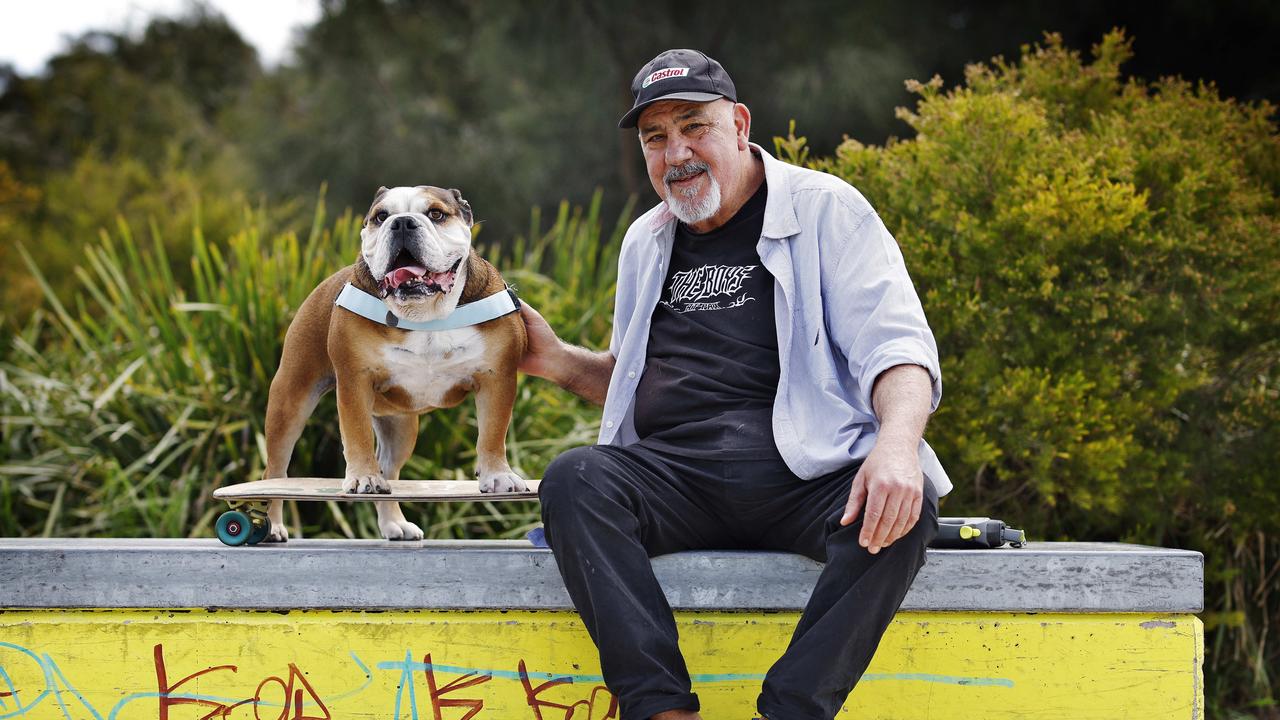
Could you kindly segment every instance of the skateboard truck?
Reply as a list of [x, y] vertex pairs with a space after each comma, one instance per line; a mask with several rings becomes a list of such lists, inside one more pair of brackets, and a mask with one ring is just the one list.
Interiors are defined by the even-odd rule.
[[216, 522], [215, 527], [218, 538], [225, 544], [233, 546], [244, 545], [256, 545], [266, 538], [270, 531], [271, 526], [267, 511], [268, 503], [262, 501], [244, 500], [228, 500], [231, 509], [222, 513]]

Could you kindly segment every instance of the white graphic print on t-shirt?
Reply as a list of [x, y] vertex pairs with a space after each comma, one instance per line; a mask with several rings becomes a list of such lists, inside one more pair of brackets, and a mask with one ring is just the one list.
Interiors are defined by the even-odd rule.
[[[744, 283], [760, 265], [738, 266], [715, 265], [706, 265], [674, 273], [667, 289], [667, 296], [661, 303], [679, 313], [736, 308], [757, 299], [744, 292], [740, 292]], [[719, 296], [729, 296], [724, 299], [713, 299]]]

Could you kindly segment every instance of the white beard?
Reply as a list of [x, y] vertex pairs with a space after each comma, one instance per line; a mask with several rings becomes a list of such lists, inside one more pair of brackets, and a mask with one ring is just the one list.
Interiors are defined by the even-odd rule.
[[667, 204], [673, 215], [687, 225], [697, 223], [712, 217], [720, 209], [721, 201], [721, 193], [719, 184], [710, 171], [706, 171], [705, 176], [709, 184], [701, 201], [697, 199], [698, 187], [691, 187], [684, 190], [674, 191], [667, 183]]

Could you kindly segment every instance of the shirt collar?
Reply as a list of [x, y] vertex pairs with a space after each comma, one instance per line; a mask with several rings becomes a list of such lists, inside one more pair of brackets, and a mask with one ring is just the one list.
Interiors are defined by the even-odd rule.
[[[761, 157], [764, 164], [765, 180], [768, 187], [768, 194], [762, 229], [762, 236], [775, 239], [784, 239], [800, 233], [800, 228], [791, 199], [790, 181], [787, 164], [774, 158], [757, 143], [749, 143], [750, 148]], [[649, 222], [648, 227], [651, 233], [658, 235], [677, 220], [664, 201], [658, 206]]]
[[788, 164], [774, 158], [760, 146], [750, 142], [750, 147], [759, 154], [763, 161], [768, 192], [761, 236], [776, 239], [783, 239], [799, 234], [801, 230], [792, 201]]

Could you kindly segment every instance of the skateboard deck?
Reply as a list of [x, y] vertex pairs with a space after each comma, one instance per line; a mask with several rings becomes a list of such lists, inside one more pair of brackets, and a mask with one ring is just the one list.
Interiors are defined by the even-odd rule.
[[270, 479], [236, 484], [216, 489], [213, 494], [214, 498], [229, 501], [274, 500], [396, 501], [413, 502], [505, 501], [537, 499], [538, 480], [527, 480], [528, 491], [501, 493], [480, 493], [478, 481], [414, 480], [392, 480], [390, 494], [368, 494], [346, 493], [341, 490], [342, 478], [297, 478]]
[[372, 501], [443, 502], [536, 500], [539, 480], [527, 480], [528, 490], [503, 493], [480, 493], [478, 481], [445, 481], [391, 480], [391, 493], [348, 493], [341, 490], [342, 478], [279, 478], [242, 483], [215, 489], [213, 498], [227, 502], [231, 509], [221, 514], [214, 525], [219, 539], [227, 545], [256, 545], [267, 537], [271, 526], [268, 514], [269, 502], [275, 500], [330, 501], [368, 502]]

